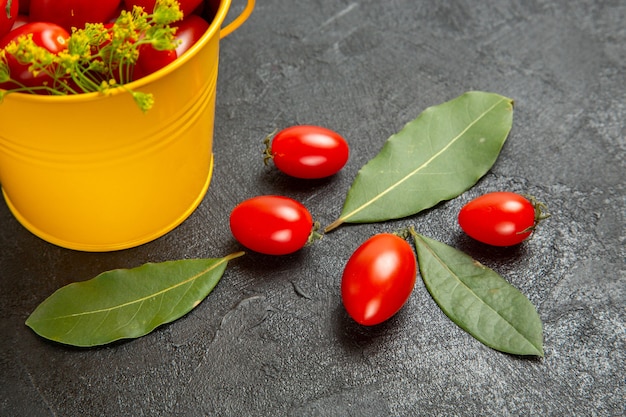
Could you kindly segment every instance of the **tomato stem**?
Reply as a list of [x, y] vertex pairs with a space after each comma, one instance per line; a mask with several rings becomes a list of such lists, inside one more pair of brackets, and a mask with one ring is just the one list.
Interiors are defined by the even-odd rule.
[[408, 226], [393, 232], [393, 234], [404, 239], [407, 239], [413, 236], [415, 232], [413, 226]]
[[547, 207], [544, 203], [537, 200], [535, 196], [529, 195], [524, 195], [531, 203], [534, 208], [534, 221], [533, 225], [519, 232], [521, 234], [530, 232], [534, 232], [539, 224], [543, 221], [551, 216], [551, 214], [547, 212]]
[[5, 9], [7, 19], [11, 19], [12, 17], [11, 12], [12, 0], [8, 0], [6, 4]]
[[271, 141], [275, 134], [277, 133], [278, 129], [275, 129], [264, 138], [263, 143], [265, 147], [263, 154], [264, 158], [264, 163], [267, 167], [269, 165], [269, 161], [273, 159], [274, 156], [271, 150]]
[[306, 246], [313, 244], [314, 242], [322, 239], [324, 234], [319, 232], [320, 228], [321, 227], [319, 222], [314, 222], [311, 232], [305, 245]]

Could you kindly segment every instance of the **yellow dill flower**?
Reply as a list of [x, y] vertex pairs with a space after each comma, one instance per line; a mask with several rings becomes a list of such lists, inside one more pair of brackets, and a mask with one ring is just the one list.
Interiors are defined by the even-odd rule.
[[2, 83], [6, 82], [10, 80], [10, 76], [9, 69], [6, 56], [6, 53], [4, 49], [0, 49], [0, 83]]
[[133, 98], [143, 112], [145, 112], [152, 108], [154, 104], [154, 99], [153, 95], [149, 93], [135, 92], [131, 92]]
[[171, 23], [183, 19], [183, 14], [180, 9], [179, 4], [176, 0], [157, 0], [155, 6], [153, 17], [154, 22], [158, 25], [167, 25]]

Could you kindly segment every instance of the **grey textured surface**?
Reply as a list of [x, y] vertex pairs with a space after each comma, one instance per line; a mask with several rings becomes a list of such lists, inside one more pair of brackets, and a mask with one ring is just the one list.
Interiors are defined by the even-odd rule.
[[[307, 2], [260, 0], [249, 22], [222, 41], [214, 147], [216, 165], [212, 184], [202, 205], [185, 223], [161, 239], [134, 249], [111, 253], [83, 253], [62, 249], [39, 240], [20, 226], [0, 202], [0, 416], [143, 416], [268, 415], [277, 416], [624, 416], [626, 389], [625, 235], [626, 3], [622, 1], [505, 1], [319, 0]], [[88, 279], [105, 270], [170, 259], [222, 256], [240, 248], [228, 230], [228, 213], [239, 201], [257, 194], [284, 194], [302, 201], [323, 225], [337, 218], [346, 192], [358, 169], [378, 152], [385, 139], [426, 108], [475, 89], [495, 92], [515, 99], [514, 127], [495, 166], [475, 187], [458, 198], [410, 218], [383, 224], [344, 226], [296, 254], [279, 258], [250, 254], [233, 262], [214, 292], [189, 315], [142, 338], [95, 349], [71, 349], [39, 338], [24, 325], [25, 319], [40, 302], [63, 284]], [[340, 273], [351, 252], [370, 235], [412, 224], [424, 234], [458, 247], [502, 274], [533, 301], [544, 323], [545, 359], [526, 359], [495, 352], [468, 336], [441, 313], [419, 280], [407, 305], [389, 322], [373, 328], [358, 327], [344, 313], [339, 294]], [[532, 239], [513, 249], [492, 249], [465, 238], [455, 222], [461, 205], [478, 195], [495, 189], [531, 193], [548, 204], [552, 216]], [[262, 138], [274, 128], [307, 123], [323, 125], [344, 134], [353, 150], [346, 169], [330, 179], [311, 182], [292, 180], [261, 164]], [[232, 16], [242, 9], [242, 2], [234, 0]]]

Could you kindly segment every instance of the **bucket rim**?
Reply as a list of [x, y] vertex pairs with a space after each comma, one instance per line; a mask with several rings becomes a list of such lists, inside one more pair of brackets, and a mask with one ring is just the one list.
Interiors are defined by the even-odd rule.
[[194, 44], [183, 54], [171, 63], [148, 75], [137, 80], [112, 89], [103, 94], [100, 92], [93, 92], [77, 94], [59, 95], [42, 95], [18, 92], [11, 92], [4, 97], [4, 100], [20, 100], [28, 102], [55, 103], [85, 102], [100, 99], [119, 94], [126, 94], [131, 90], [138, 90], [154, 82], [177, 69], [195, 56], [215, 35], [219, 40], [221, 27], [227, 16], [232, 0], [219, 0], [219, 5], [214, 17], [207, 30], [198, 41]]

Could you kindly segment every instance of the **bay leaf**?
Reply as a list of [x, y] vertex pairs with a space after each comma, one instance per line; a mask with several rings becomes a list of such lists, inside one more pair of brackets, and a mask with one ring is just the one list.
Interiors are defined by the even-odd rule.
[[472, 91], [437, 106], [428, 108], [401, 130], [388, 139], [379, 153], [359, 171], [349, 190], [339, 218], [324, 230], [328, 232], [344, 223], [366, 223], [384, 221], [409, 216], [431, 207], [442, 201], [456, 197], [474, 185], [494, 164], [512, 127], [513, 100], [500, 95], [486, 92]]
[[502, 352], [519, 355], [543, 356], [543, 326], [537, 311], [528, 298], [493, 270], [479, 263], [466, 254], [445, 244], [412, 232], [418, 255], [420, 273], [425, 284], [432, 297], [446, 315], [459, 326], [485, 345]]
[[26, 321], [26, 325], [42, 337], [61, 343], [83, 347], [88, 347], [106, 344], [120, 339], [140, 337], [149, 333], [159, 326], [176, 320], [195, 308], [213, 289], [221, 278], [229, 261], [243, 255], [243, 251], [220, 258], [193, 259], [170, 261], [159, 263], [148, 263], [133, 269], [118, 269], [105, 272], [89, 280], [66, 285], [55, 292], [38, 306]]

